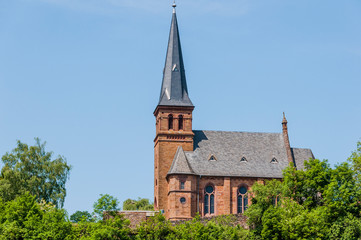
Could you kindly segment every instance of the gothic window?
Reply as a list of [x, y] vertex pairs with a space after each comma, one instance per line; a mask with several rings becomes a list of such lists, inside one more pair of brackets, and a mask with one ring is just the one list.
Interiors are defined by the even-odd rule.
[[185, 189], [185, 183], [186, 182], [182, 181], [180, 183], [180, 189]]
[[183, 130], [183, 116], [181, 115], [179, 115], [178, 128], [179, 130]]
[[214, 187], [210, 185], [209, 185], [205, 188], [204, 199], [204, 214], [206, 215], [210, 214], [214, 214], [214, 198], [215, 194]]
[[271, 163], [278, 163], [278, 162], [276, 158], [272, 158]]
[[173, 116], [174, 115], [170, 114], [168, 116], [168, 127], [169, 131], [171, 129], [173, 129]]
[[248, 207], [248, 200], [247, 187], [243, 186], [242, 186], [238, 189], [237, 206], [237, 213], [244, 213], [245, 211]]

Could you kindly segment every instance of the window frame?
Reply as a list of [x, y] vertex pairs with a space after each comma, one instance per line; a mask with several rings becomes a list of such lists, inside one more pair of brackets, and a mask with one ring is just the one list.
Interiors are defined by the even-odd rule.
[[[241, 184], [243, 185], [238, 186], [237, 191], [237, 212], [238, 214], [242, 213], [242, 214], [248, 209], [249, 201], [249, 195], [248, 193], [249, 189], [247, 185]], [[246, 192], [245, 193], [241, 193], [241, 188], [245, 188], [246, 190]]]
[[[216, 205], [215, 192], [215, 187], [213, 184], [209, 183], [205, 186], [203, 193], [204, 191], [204, 195], [203, 204], [204, 204], [203, 208], [203, 212], [204, 216], [211, 216], [216, 214]], [[210, 193], [209, 193], [206, 191], [207, 187], [212, 187], [213, 191]]]

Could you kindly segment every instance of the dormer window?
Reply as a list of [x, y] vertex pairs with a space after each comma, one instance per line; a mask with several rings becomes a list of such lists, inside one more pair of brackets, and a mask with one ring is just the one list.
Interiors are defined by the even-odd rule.
[[211, 161], [216, 161], [217, 160], [215, 156], [213, 154], [211, 155], [210, 156], [208, 160]]
[[278, 162], [276, 158], [272, 158], [271, 163], [278, 163]]
[[244, 157], [242, 157], [240, 161], [241, 162], [247, 162], [247, 159]]

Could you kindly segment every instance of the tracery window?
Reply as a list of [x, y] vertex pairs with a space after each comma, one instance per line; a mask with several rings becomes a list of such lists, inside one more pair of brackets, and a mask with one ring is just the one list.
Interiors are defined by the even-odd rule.
[[168, 127], [169, 131], [171, 129], [173, 129], [173, 116], [174, 115], [170, 114], [168, 116]]
[[237, 213], [243, 213], [247, 210], [248, 206], [248, 200], [247, 187], [243, 186], [242, 186], [238, 189], [237, 206]]
[[179, 115], [178, 124], [178, 128], [179, 130], [183, 130], [183, 116], [181, 115]]
[[204, 196], [204, 214], [206, 215], [210, 214], [214, 214], [214, 201], [215, 191], [213, 186], [212, 185], [208, 185], [207, 187], [206, 185]]

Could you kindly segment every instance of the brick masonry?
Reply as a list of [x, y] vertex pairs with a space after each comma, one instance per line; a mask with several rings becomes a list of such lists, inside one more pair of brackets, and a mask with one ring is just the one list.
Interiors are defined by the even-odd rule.
[[[247, 217], [241, 214], [231, 214], [233, 215], [224, 216], [227, 218], [222, 218], [223, 216], [215, 216], [201, 217], [200, 219], [201, 223], [206, 224], [210, 221], [215, 221], [216, 223], [225, 224], [232, 226], [240, 225], [241, 226], [246, 229], [248, 229], [247, 221]], [[154, 216], [156, 214], [158, 214], [158, 212], [152, 211], [119, 211], [119, 215], [120, 214], [124, 215], [125, 218], [130, 220], [130, 226], [131, 228], [135, 228], [141, 224], [141, 223], [146, 221], [150, 218]], [[173, 225], [181, 224], [190, 220], [170, 220]]]
[[130, 227], [133, 228], [134, 228], [144, 221], [148, 220], [148, 218], [153, 216], [158, 212], [150, 211], [119, 211], [119, 215], [120, 214], [124, 215], [125, 218], [130, 220]]
[[[263, 178], [252, 178], [230, 177], [224, 176], [210, 177], [187, 175], [173, 175], [167, 176], [169, 170], [171, 166], [176, 152], [180, 145], [184, 151], [193, 151], [193, 138], [194, 134], [192, 130], [192, 115], [193, 107], [158, 106], [154, 113], [156, 120], [156, 136], [154, 140], [154, 205], [155, 211], [163, 210], [167, 219], [174, 220], [185, 220], [193, 218], [197, 212], [203, 217], [209, 217], [228, 214], [238, 214], [237, 204], [239, 193], [239, 188], [243, 186], [249, 191], [255, 182], [264, 182]], [[213, 214], [206, 214], [204, 211], [204, 202], [205, 188], [209, 185], [214, 187], [214, 208], [215, 210]], [[179, 129], [181, 118], [183, 122], [183, 128]], [[250, 197], [247, 192], [248, 206], [250, 203]], [[170, 118], [174, 119], [170, 128]], [[183, 181], [184, 189], [180, 188]]]
[[[160, 210], [164, 210], [165, 215], [168, 219], [170, 213], [169, 202], [169, 189], [167, 175], [173, 161], [174, 156], [179, 146], [183, 147], [184, 151], [193, 151], [193, 136], [194, 134], [192, 130], [192, 112], [195, 107], [188, 107], [158, 106], [154, 113], [156, 120], [156, 136], [154, 140], [154, 207], [156, 211]], [[169, 122], [170, 114], [173, 118], [172, 128], [169, 128]], [[183, 119], [183, 128], [179, 130], [179, 119]]]

